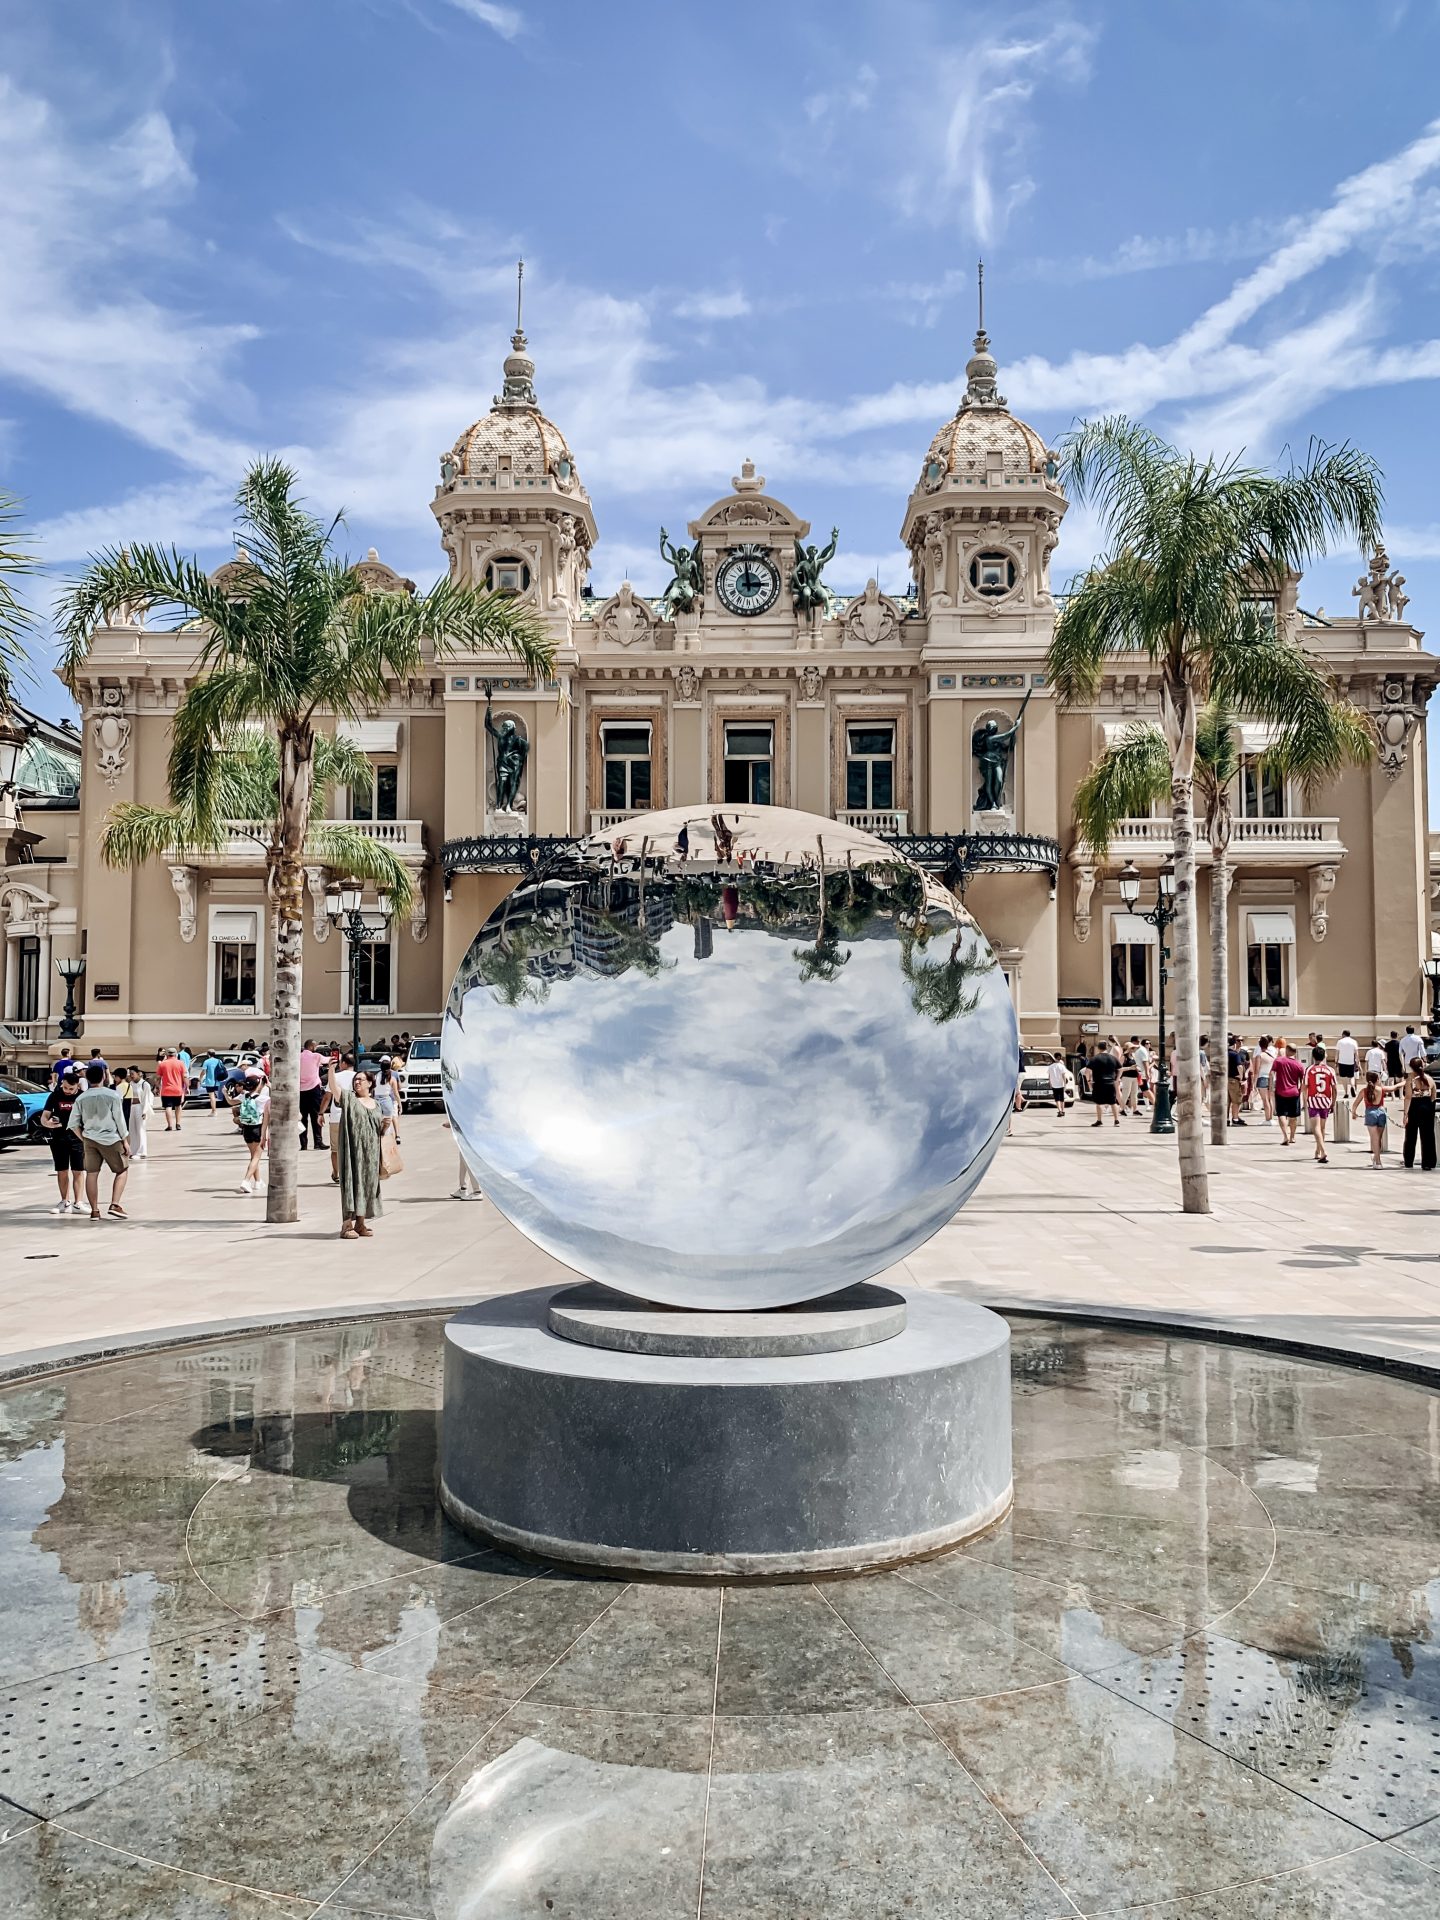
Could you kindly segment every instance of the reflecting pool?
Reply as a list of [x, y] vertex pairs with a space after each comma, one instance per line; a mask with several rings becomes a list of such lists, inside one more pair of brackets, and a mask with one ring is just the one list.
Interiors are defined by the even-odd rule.
[[884, 1576], [726, 1589], [586, 1580], [482, 1550], [447, 1525], [435, 1496], [442, 1318], [421, 1317], [224, 1340], [0, 1390], [0, 1910], [8, 1920], [267, 1920], [297, 1914], [572, 1920], [1035, 1919], [1119, 1911], [1168, 1920], [1433, 1920], [1440, 1877], [1440, 1395], [1395, 1380], [1197, 1341], [1021, 1319], [1014, 1321], [1016, 1507], [1007, 1522], [962, 1550]]

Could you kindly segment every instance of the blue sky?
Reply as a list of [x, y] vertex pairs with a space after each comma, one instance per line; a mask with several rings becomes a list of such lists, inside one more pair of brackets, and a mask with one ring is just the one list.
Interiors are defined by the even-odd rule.
[[[0, 483], [19, 492], [57, 576], [109, 541], [163, 537], [218, 561], [229, 548], [229, 495], [254, 451], [287, 451], [318, 508], [346, 508], [350, 542], [427, 581], [441, 559], [428, 504], [440, 453], [491, 401], [512, 318], [514, 258], [527, 259], [526, 319], [542, 405], [566, 430], [597, 511], [596, 591], [662, 581], [655, 541], [721, 492], [745, 454], [816, 528], [842, 530], [832, 584], [904, 583], [897, 528], [929, 437], [954, 406], [974, 324], [974, 258], [987, 259], [987, 316], [1010, 402], [1052, 437], [1078, 417], [1125, 408], [1191, 445], [1277, 458], [1316, 434], [1363, 444], [1386, 471], [1390, 549], [1423, 627], [1440, 592], [1440, 516], [1431, 487], [1440, 363], [1440, 121], [1435, 121], [1440, 9], [1414, 0], [1056, 5], [1027, 10], [901, 0], [713, 8], [462, 0], [251, 0], [243, 7], [164, 0], [0, 0]], [[1307, 580], [1303, 603], [1348, 610], [1358, 560], [1346, 553]], [[1096, 529], [1074, 512], [1058, 557], [1062, 574], [1091, 555]], [[62, 697], [43, 676], [34, 697], [56, 712]]]

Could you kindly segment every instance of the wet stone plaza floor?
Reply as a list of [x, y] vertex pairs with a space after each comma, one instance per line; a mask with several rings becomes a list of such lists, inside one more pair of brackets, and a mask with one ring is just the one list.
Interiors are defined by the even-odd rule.
[[251, 1920], [308, 1914], [612, 1920], [999, 1919], [1122, 1912], [1178, 1920], [1401, 1920], [1440, 1913], [1440, 1398], [1417, 1384], [1193, 1340], [1018, 1319], [1014, 1324], [1016, 1495], [1013, 1516], [966, 1549], [885, 1575], [765, 1588], [604, 1582], [483, 1553], [440, 1515], [435, 1489], [442, 1319], [421, 1317], [187, 1346], [0, 1391], [0, 1912], [9, 1920], [92, 1914], [111, 1920]]

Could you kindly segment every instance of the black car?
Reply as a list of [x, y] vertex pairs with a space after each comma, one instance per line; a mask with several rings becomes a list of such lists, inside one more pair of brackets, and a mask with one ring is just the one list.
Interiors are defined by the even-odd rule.
[[29, 1138], [29, 1122], [22, 1099], [18, 1095], [0, 1089], [0, 1149], [24, 1143]]

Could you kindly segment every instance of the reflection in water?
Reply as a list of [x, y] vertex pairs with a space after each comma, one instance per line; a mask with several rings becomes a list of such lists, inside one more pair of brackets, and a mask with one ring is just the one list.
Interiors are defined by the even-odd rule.
[[[435, 1829], [430, 1858], [430, 1901], [435, 1920], [513, 1920], [556, 1909], [566, 1914], [605, 1911], [627, 1891], [633, 1900], [642, 1878], [674, 1879], [677, 1890], [694, 1878], [690, 1860], [673, 1845], [696, 1818], [704, 1791], [699, 1774], [606, 1761], [554, 1748], [527, 1736], [468, 1777]], [[642, 1860], [633, 1846], [638, 1833], [666, 1830], [672, 1843], [651, 1848]]]
[[876, 840], [814, 817], [762, 808], [726, 812], [723, 835], [701, 816], [653, 815], [626, 823], [626, 836], [514, 889], [475, 938], [450, 992], [442, 1048], [447, 1104], [461, 1147], [487, 1194], [537, 1243], [588, 1276], [635, 1294], [697, 1308], [781, 1305], [816, 1297], [879, 1273], [936, 1232], [973, 1191], [995, 1151], [1013, 1091], [1018, 1040], [1009, 994], [984, 938], [955, 898]]

